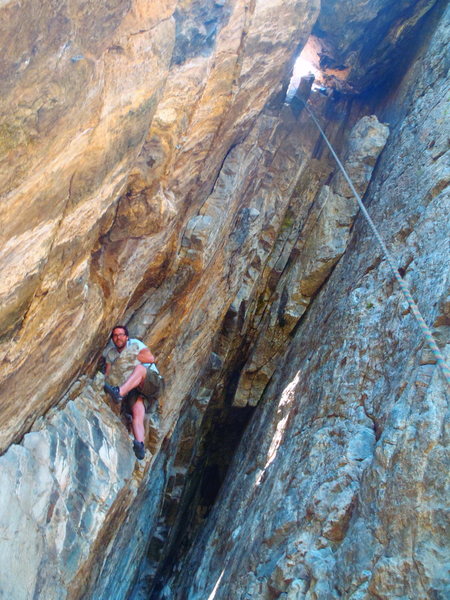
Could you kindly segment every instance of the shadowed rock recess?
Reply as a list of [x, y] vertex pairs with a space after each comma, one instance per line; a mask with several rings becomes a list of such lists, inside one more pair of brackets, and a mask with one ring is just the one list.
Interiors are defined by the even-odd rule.
[[[450, 361], [449, 80], [450, 8], [445, 0], [163, 0], [60, 1], [10, 0], [0, 2], [0, 192], [1, 196], [0, 311], [0, 598], [6, 600], [375, 600], [386, 599], [443, 600], [450, 597], [449, 389], [346, 183], [298, 95], [288, 104], [284, 101], [295, 60], [311, 38], [321, 89], [309, 91], [311, 77], [299, 86], [344, 163], [446, 358]], [[128, 426], [103, 392], [104, 377], [95, 367], [113, 325], [120, 321], [151, 347], [166, 381], [164, 396], [146, 417], [146, 458], [135, 461]]]

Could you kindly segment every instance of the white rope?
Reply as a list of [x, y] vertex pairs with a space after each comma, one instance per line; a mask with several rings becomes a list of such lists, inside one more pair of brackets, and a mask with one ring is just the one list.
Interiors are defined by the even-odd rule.
[[357, 201], [360, 208], [377, 240], [381, 247], [391, 269], [410, 308], [418, 323], [427, 342], [441, 369], [447, 383], [450, 387], [450, 369], [445, 360], [434, 338], [430, 329], [423, 318], [417, 305], [413, 299], [407, 284], [400, 274], [395, 262], [392, 256], [386, 246], [370, 216], [344, 167], [312, 111], [305, 102], [300, 98], [326, 143], [350, 187]]

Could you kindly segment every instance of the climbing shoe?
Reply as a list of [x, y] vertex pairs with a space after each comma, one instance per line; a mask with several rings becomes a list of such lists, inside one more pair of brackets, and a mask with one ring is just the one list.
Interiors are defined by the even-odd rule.
[[142, 460], [145, 456], [145, 451], [144, 442], [140, 442], [134, 439], [133, 444], [133, 448], [135, 455], [137, 459]]
[[119, 387], [117, 386], [112, 386], [106, 383], [105, 383], [104, 387], [104, 391], [111, 397], [116, 404], [120, 404], [123, 398], [120, 394]]

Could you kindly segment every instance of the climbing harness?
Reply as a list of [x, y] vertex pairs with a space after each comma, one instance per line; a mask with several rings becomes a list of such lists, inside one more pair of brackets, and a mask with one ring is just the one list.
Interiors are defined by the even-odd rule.
[[450, 369], [445, 360], [434, 338], [410, 292], [407, 284], [399, 273], [394, 260], [381, 237], [377, 229], [365, 207], [349, 176], [316, 118], [311, 110], [303, 99], [299, 98], [314, 122], [336, 161], [356, 199], [359, 206], [377, 240], [380, 245], [389, 265], [412, 312], [415, 317], [424, 336], [437, 362], [441, 369], [446, 382], [450, 387]]

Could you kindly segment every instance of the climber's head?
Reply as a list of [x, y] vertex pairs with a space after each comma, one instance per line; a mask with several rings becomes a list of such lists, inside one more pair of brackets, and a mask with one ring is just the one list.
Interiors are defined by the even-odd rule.
[[111, 339], [116, 347], [120, 351], [125, 347], [129, 337], [129, 335], [127, 327], [120, 325], [116, 325], [112, 330], [111, 335]]

